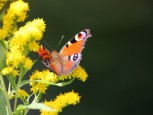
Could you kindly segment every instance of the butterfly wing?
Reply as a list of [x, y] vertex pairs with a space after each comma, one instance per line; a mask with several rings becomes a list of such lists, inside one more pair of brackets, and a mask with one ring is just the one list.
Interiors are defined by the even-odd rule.
[[41, 46], [38, 51], [38, 54], [41, 59], [41, 60], [46, 67], [47, 67], [52, 71], [58, 75], [64, 74], [63, 73], [63, 64], [61, 55], [56, 51], [49, 52], [46, 48], [41, 45]]
[[38, 54], [42, 61], [44, 65], [50, 69], [51, 69], [50, 66], [50, 60], [52, 57], [51, 58], [51, 54], [44, 46], [43, 48], [42, 44], [38, 50]]
[[64, 56], [69, 56], [73, 54], [76, 54], [82, 51], [84, 47], [85, 43], [87, 39], [87, 38], [91, 37], [90, 30], [88, 29], [86, 29], [82, 31], [77, 34], [66, 44], [64, 46], [60, 51], [60, 54]]
[[60, 50], [60, 53], [63, 58], [63, 73], [66, 74], [70, 72], [78, 66], [82, 57], [82, 54], [81, 53], [84, 47], [85, 43], [90, 36], [91, 38], [90, 30], [88, 29], [86, 29], [82, 31], [77, 34]]

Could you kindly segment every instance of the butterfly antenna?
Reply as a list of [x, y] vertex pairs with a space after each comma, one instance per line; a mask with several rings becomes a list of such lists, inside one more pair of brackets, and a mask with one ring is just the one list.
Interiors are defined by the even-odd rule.
[[54, 49], [43, 40], [41, 41], [51, 49], [53, 50]]
[[60, 40], [55, 49], [56, 50], [62, 41], [64, 37], [64, 35], [63, 35]]

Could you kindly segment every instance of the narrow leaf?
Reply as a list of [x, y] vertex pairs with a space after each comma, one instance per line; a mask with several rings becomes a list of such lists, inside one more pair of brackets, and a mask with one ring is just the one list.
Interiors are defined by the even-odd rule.
[[36, 109], [48, 111], [56, 111], [56, 110], [42, 103], [32, 102], [31, 104], [27, 105], [21, 105], [21, 104], [17, 107], [16, 111], [22, 111], [24, 109], [34, 109], [35, 110]]
[[3, 94], [1, 90], [0, 91], [0, 115], [7, 115], [6, 106], [6, 102]]
[[31, 104], [27, 106], [27, 108], [32, 109], [36, 109], [48, 111], [54, 111], [56, 110], [42, 103], [33, 102], [32, 104], [31, 102]]
[[71, 84], [74, 80], [76, 78], [71, 79], [71, 80], [66, 82], [62, 82], [55, 84], [54, 85], [62, 87], [63, 86], [65, 86]]
[[14, 90], [15, 88], [16, 90], [16, 85], [15, 78], [9, 75], [7, 75], [7, 78], [11, 84]]
[[61, 86], [59, 87], [65, 86], [71, 84], [74, 80], [75, 78], [71, 79], [70, 81], [57, 83], [55, 84], [52, 82], [51, 82], [44, 80], [25, 80], [21, 81], [20, 86], [26, 85], [27, 84], [31, 82], [44, 83], [45, 84], [52, 85]]
[[1, 39], [0, 42], [0, 69], [4, 68], [6, 60], [6, 48], [4, 43]]

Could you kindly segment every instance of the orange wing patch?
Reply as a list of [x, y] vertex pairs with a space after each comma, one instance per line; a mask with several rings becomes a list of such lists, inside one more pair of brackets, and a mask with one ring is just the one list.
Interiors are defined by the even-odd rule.
[[84, 47], [84, 44], [86, 40], [85, 38], [84, 40], [76, 42], [72, 44], [71, 44], [67, 47], [65, 46], [60, 52], [61, 55], [64, 56], [68, 56], [73, 54], [77, 54], [77, 53], [81, 52]]
[[80, 53], [84, 47], [84, 45], [86, 41], [90, 36], [91, 38], [90, 29], [85, 29], [79, 33], [72, 39], [61, 49], [60, 54], [63, 56], [69, 56], [75, 54]]
[[41, 45], [41, 46], [38, 51], [38, 55], [42, 58], [41, 59], [45, 60], [49, 60], [51, 57], [51, 55], [49, 51]]

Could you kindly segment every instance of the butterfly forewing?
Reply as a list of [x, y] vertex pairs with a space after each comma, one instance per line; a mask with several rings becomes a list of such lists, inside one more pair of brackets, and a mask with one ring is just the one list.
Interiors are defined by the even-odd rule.
[[60, 54], [64, 56], [71, 56], [69, 55], [80, 53], [84, 47], [85, 41], [86, 43], [87, 38], [91, 37], [90, 30], [88, 29], [86, 29], [82, 31], [75, 35], [64, 47], [60, 50]]

